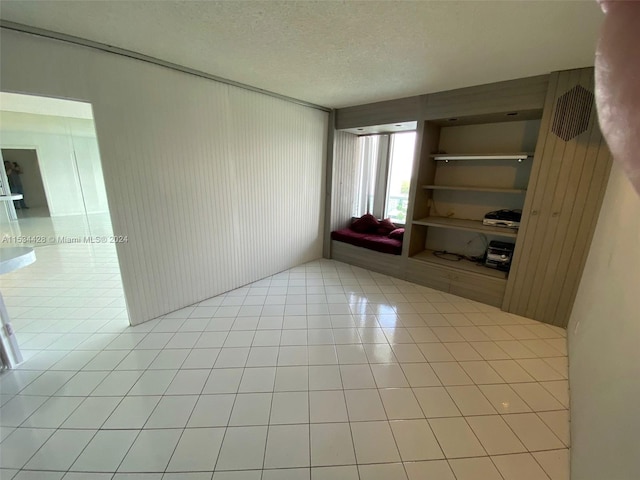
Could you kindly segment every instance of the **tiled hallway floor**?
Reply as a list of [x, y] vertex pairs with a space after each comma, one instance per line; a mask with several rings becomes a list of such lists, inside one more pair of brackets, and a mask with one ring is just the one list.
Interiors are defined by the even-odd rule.
[[[28, 360], [19, 369], [0, 375], [0, 462], [2, 479], [63, 479], [366, 480], [568, 480], [569, 406], [565, 331], [484, 305], [329, 260], [311, 262], [136, 327], [128, 328], [114, 254], [111, 248], [62, 245], [38, 248], [36, 265], [3, 277], [2, 289]], [[58, 263], [65, 257], [73, 263], [61, 271]]]

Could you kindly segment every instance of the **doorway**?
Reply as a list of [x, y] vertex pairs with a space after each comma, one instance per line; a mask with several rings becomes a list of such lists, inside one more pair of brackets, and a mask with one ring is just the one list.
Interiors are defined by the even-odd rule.
[[[73, 235], [110, 235], [112, 231], [91, 105], [81, 102], [0, 92], [0, 146], [4, 161], [13, 161], [20, 165], [22, 173], [18, 176], [24, 191], [24, 203], [30, 208], [20, 208], [14, 212], [10, 208], [5, 208], [8, 212], [0, 212], [0, 226], [13, 235], [30, 236], [35, 235], [46, 240], [46, 244], [63, 242]], [[4, 202], [6, 207], [11, 207], [11, 202]], [[15, 202], [15, 207], [21, 207], [20, 202]]]
[[[115, 244], [97, 239], [114, 238], [91, 104], [81, 102], [0, 92], [0, 152], [4, 160], [17, 163], [21, 168], [21, 178], [26, 208], [18, 208], [12, 219], [8, 210], [15, 207], [12, 201], [4, 201], [0, 211], [0, 254], [9, 252], [3, 248], [19, 246], [33, 248], [36, 261], [28, 266], [2, 275], [0, 286], [13, 327], [25, 361], [45, 363], [55, 362], [60, 354], [75, 358], [75, 351], [90, 348], [99, 350], [130, 327]], [[3, 184], [9, 184], [8, 179], [3, 170], [0, 175]]]
[[26, 210], [31, 210], [27, 213], [31, 216], [36, 216], [49, 217], [50, 215], [48, 203], [38, 161], [37, 151], [34, 149], [7, 149], [3, 148], [1, 151], [3, 161], [19, 167], [20, 182], [22, 187], [23, 201], [14, 201], [14, 205], [17, 210], [21, 210], [18, 214], [23, 215], [27, 214]]

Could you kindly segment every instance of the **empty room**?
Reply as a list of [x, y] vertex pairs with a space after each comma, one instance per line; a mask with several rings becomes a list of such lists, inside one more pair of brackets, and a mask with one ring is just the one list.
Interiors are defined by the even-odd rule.
[[0, 142], [5, 169], [0, 174], [0, 478], [10, 480], [603, 480], [639, 479], [640, 319], [640, 186], [636, 156], [638, 102], [633, 74], [640, 68], [634, 27], [640, 19], [639, 3], [582, 1], [0, 1]]

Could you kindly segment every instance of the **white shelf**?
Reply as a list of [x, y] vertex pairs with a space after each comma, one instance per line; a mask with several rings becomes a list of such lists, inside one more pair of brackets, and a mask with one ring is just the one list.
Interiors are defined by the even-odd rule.
[[23, 194], [18, 194], [12, 193], [9, 195], [0, 195], [0, 201], [12, 201], [19, 200], [23, 199]]
[[415, 225], [420, 225], [476, 232], [511, 238], [517, 238], [517, 230], [504, 227], [496, 227], [484, 225], [481, 220], [473, 220], [444, 217], [427, 217], [411, 222]]
[[523, 152], [517, 153], [507, 153], [485, 154], [431, 154], [430, 157], [437, 161], [465, 161], [470, 160], [474, 161], [491, 160], [513, 160], [522, 161], [532, 157], [533, 153]]
[[429, 190], [444, 190], [467, 191], [484, 192], [501, 193], [518, 194], [522, 194], [526, 193], [526, 189], [517, 189], [494, 187], [466, 186], [438, 185], [423, 185], [422, 189], [423, 188]]

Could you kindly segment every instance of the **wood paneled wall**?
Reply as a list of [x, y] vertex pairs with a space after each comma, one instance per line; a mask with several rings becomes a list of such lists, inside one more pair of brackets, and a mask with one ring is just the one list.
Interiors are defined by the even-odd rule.
[[130, 318], [134, 325], [321, 256], [324, 212], [324, 161], [328, 113], [141, 61], [72, 44], [1, 29], [1, 87], [7, 91], [79, 100], [92, 103], [114, 233], [128, 236], [129, 243], [116, 245]]
[[[525, 112], [539, 110], [543, 104], [547, 92], [548, 82], [548, 75], [538, 76], [458, 89], [430, 94], [423, 96], [423, 118], [427, 120], [442, 119], [452, 117], [467, 117], [496, 114], [510, 112]], [[485, 119], [483, 123], [488, 123], [489, 119]]]
[[[594, 89], [593, 68], [552, 73], [538, 141], [527, 199], [523, 211], [523, 220], [503, 306], [507, 311], [563, 327], [567, 324], [588, 251], [606, 186], [611, 163], [609, 150], [600, 132], [594, 103], [587, 105]], [[554, 126], [574, 129], [577, 135], [566, 140], [554, 133]], [[586, 97], [574, 102], [569, 99], [577, 86], [584, 89]], [[584, 128], [580, 128], [580, 115], [585, 115]]]
[[[529, 112], [540, 112], [547, 92], [549, 75], [538, 76], [458, 89], [348, 107], [336, 110], [335, 129], [345, 129], [419, 120], [439, 120], [454, 117], [466, 117], [467, 122], [475, 116], [483, 116], [482, 122], [502, 121], [504, 113], [518, 111], [521, 117], [526, 117]], [[492, 121], [487, 115], [496, 115]]]
[[336, 129], [344, 129], [402, 122], [407, 121], [413, 121], [420, 117], [421, 101], [421, 96], [410, 97], [343, 108], [336, 110]]

